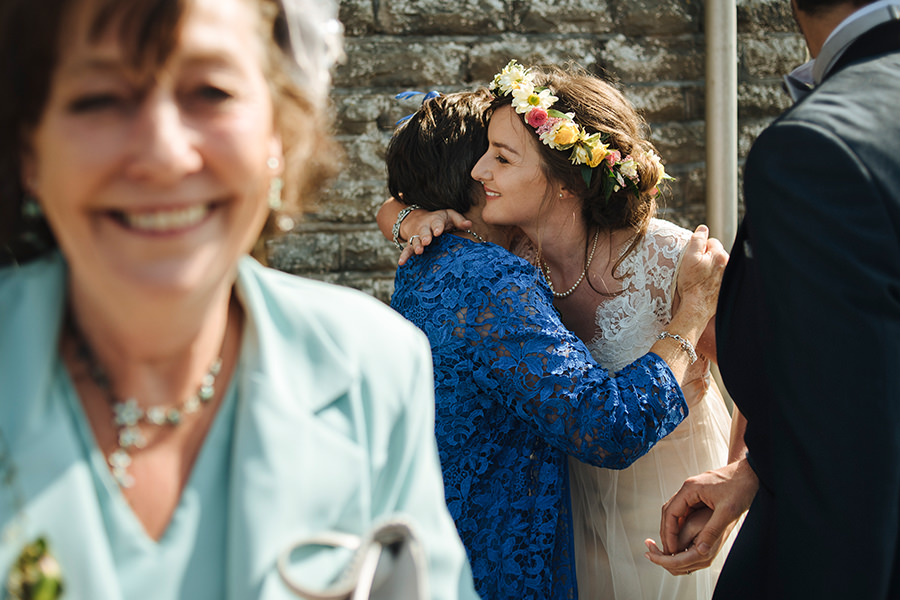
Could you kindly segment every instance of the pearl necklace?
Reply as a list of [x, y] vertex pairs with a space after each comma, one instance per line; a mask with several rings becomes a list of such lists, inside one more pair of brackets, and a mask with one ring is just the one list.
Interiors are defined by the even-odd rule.
[[486, 243], [486, 241], [478, 234], [475, 231], [471, 230], [465, 230], [465, 233], [467, 233], [473, 236], [478, 242], [482, 243]]
[[571, 295], [584, 279], [591, 263], [597, 244], [599, 233], [599, 229], [594, 236], [592, 246], [583, 271], [573, 285], [567, 290], [563, 292], [556, 292], [553, 286], [550, 276], [550, 269], [542, 257], [539, 261], [540, 268], [551, 291], [556, 298], [563, 298]]
[[114, 479], [121, 488], [131, 488], [136, 480], [127, 470], [132, 462], [132, 454], [147, 446], [147, 440], [140, 428], [141, 424], [159, 427], [178, 427], [186, 416], [195, 413], [210, 402], [215, 396], [215, 381], [221, 370], [222, 358], [218, 357], [210, 366], [207, 372], [203, 377], [196, 393], [180, 404], [168, 406], [154, 406], [145, 410], [139, 405], [136, 398], [131, 397], [121, 401], [115, 396], [108, 376], [74, 323], [70, 324], [76, 347], [76, 355], [86, 366], [90, 379], [106, 394], [114, 414], [113, 422], [116, 429], [116, 449], [106, 457]]

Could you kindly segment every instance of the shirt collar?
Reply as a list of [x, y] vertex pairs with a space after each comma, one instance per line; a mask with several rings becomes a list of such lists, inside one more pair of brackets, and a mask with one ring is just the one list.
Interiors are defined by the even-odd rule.
[[875, 27], [890, 20], [900, 20], [900, 0], [879, 0], [852, 13], [833, 30], [826, 40], [817, 58], [809, 60], [784, 77], [784, 87], [795, 102], [806, 96], [816, 85], [820, 84], [827, 74], [853, 42], [866, 32]]

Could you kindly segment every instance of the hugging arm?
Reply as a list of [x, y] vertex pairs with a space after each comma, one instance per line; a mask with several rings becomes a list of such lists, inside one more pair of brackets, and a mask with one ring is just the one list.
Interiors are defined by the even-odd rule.
[[[402, 267], [413, 254], [420, 254], [424, 251], [424, 247], [430, 244], [433, 237], [439, 236], [446, 231], [463, 230], [470, 228], [473, 224], [462, 215], [453, 209], [446, 209], [431, 212], [423, 209], [412, 210], [401, 222], [398, 232], [398, 240], [404, 243], [409, 242], [402, 250], [398, 262]], [[393, 241], [393, 231], [398, 215], [407, 206], [393, 198], [389, 198], [379, 209], [376, 215], [376, 221], [380, 230], [386, 239]]]
[[[427, 274], [402, 268], [397, 275], [401, 289], [410, 291], [394, 297], [395, 307], [428, 332], [433, 345], [457, 344], [460, 353], [471, 354], [476, 363], [472, 376], [481, 391], [536, 428], [549, 444], [590, 464], [624, 469], [682, 422], [687, 410], [678, 382], [688, 370], [688, 354], [671, 339], [658, 341], [648, 354], [621, 370], [614, 378], [594, 362], [584, 344], [564, 327], [535, 268], [494, 245], [483, 245], [476, 254], [457, 261], [448, 255], [432, 257]], [[700, 228], [690, 240], [684, 271], [688, 273], [686, 297], [670, 325], [694, 343], [713, 312], [724, 258], [708, 240], [705, 228]]]
[[[676, 344], [662, 340], [654, 350], [620, 371], [614, 378], [594, 362], [584, 344], [562, 325], [546, 291], [539, 288], [535, 269], [523, 261], [509, 259], [515, 267], [495, 273], [491, 269], [502, 262], [499, 257], [487, 265], [471, 266], [460, 274], [444, 272], [436, 280], [446, 291], [444, 302], [450, 297], [465, 299], [465, 305], [441, 306], [433, 318], [456, 320], [452, 335], [462, 337], [475, 356], [474, 378], [482, 391], [539, 430], [548, 443], [588, 463], [614, 468], [625, 468], [676, 427], [687, 413], [674, 373], [687, 371], [686, 353]], [[699, 332], [710, 313], [694, 314], [688, 311], [690, 317], [681, 315], [685, 328], [690, 324]], [[697, 262], [708, 261], [704, 269], [712, 269], [709, 256], [696, 258]], [[696, 244], [706, 248], [705, 236], [699, 235]], [[675, 365], [671, 368], [660, 356], [666, 355]]]

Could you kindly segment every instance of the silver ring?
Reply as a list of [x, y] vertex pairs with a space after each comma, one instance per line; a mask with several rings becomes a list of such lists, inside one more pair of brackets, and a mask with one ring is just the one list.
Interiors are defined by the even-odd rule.
[[417, 238], [421, 238], [421, 236], [417, 234], [416, 235], [412, 235], [409, 239], [408, 243], [411, 244], [412, 244], [413, 240]]

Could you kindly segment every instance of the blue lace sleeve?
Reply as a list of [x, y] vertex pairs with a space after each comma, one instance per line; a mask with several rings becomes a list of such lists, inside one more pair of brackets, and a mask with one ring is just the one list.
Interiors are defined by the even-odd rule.
[[[398, 272], [394, 306], [429, 334], [435, 353], [436, 372], [457, 379], [441, 383], [463, 394], [477, 393], [503, 405], [547, 441], [549, 445], [590, 464], [611, 468], [625, 468], [645, 453], [658, 441], [673, 430], [688, 413], [680, 388], [665, 362], [650, 353], [612, 375], [594, 362], [584, 344], [562, 325], [545, 284], [537, 279], [535, 268], [494, 245], [477, 245], [466, 242], [446, 244], [434, 250], [436, 255]], [[456, 361], [454, 368], [441, 368], [444, 360]]]

